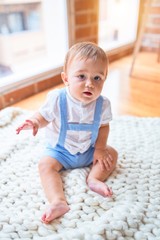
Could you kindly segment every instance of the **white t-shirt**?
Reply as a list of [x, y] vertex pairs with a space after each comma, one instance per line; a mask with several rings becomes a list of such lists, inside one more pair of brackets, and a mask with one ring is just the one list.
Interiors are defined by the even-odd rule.
[[[56, 89], [48, 93], [47, 98], [45, 102], [39, 110], [40, 113], [49, 123], [46, 128], [46, 137], [48, 144], [53, 147], [57, 144], [59, 136], [60, 128], [61, 124], [60, 122], [60, 118], [59, 97], [60, 89]], [[69, 123], [86, 123], [91, 124], [94, 119], [94, 112], [96, 101], [91, 102], [86, 104], [79, 101], [71, 96], [67, 87], [66, 89], [67, 108], [68, 114], [67, 118]], [[91, 132], [87, 131], [78, 131], [68, 130], [66, 136], [64, 147], [72, 154], [81, 153], [85, 152], [91, 145]], [[108, 124], [112, 117], [110, 102], [107, 98], [103, 96], [103, 100], [102, 113], [100, 121], [100, 125], [104, 124]]]

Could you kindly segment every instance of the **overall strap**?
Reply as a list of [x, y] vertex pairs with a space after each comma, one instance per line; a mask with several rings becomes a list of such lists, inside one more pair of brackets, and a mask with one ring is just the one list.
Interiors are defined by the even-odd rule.
[[59, 91], [61, 91], [60, 94], [59, 102], [60, 114], [60, 118], [61, 116], [60, 121], [61, 125], [60, 130], [58, 142], [59, 145], [64, 146], [65, 136], [66, 138], [67, 126], [67, 108], [66, 93], [66, 89], [64, 88]]
[[103, 97], [101, 96], [97, 99], [96, 104], [94, 116], [94, 120], [92, 128], [92, 134], [91, 141], [91, 145], [94, 145], [96, 141], [98, 135], [100, 123], [101, 115], [102, 111], [103, 99]]
[[92, 135], [91, 136], [91, 144], [94, 145], [98, 135], [98, 133], [100, 121], [102, 109], [103, 99], [101, 96], [97, 99], [96, 104], [93, 124], [77, 123], [68, 123], [67, 116], [68, 112], [67, 109], [66, 90], [65, 88], [61, 90], [60, 95], [60, 99], [59, 103], [61, 119], [60, 118], [61, 124], [60, 133], [59, 135], [58, 144], [62, 146], [64, 146], [67, 130], [82, 131], [91, 131]]

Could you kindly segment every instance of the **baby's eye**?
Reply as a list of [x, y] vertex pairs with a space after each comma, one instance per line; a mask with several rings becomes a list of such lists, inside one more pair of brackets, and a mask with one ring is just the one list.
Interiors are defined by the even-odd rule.
[[81, 80], [84, 80], [85, 79], [85, 75], [83, 74], [81, 74], [77, 77]]
[[96, 77], [95, 75], [94, 80], [97, 81], [101, 80], [101, 77], [97, 76]]

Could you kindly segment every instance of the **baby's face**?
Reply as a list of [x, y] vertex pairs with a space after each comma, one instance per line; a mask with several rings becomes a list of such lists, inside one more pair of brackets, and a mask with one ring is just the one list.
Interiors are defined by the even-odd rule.
[[83, 60], [75, 59], [69, 64], [68, 68], [67, 73], [62, 73], [62, 78], [65, 84], [68, 85], [70, 93], [74, 98], [84, 103], [88, 103], [93, 101], [97, 99], [100, 96], [107, 73], [107, 64], [100, 60], [94, 61], [91, 59]]

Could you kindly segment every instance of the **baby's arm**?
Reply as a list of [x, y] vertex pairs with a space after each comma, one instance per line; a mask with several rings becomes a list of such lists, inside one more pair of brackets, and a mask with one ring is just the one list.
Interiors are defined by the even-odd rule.
[[45, 127], [48, 123], [49, 122], [45, 120], [41, 114], [37, 112], [38, 113], [35, 113], [30, 119], [24, 120], [26, 121], [22, 124], [16, 129], [16, 133], [19, 134], [21, 130], [27, 130], [32, 129], [33, 131], [33, 133], [34, 137], [37, 133], [39, 128], [41, 128]]
[[107, 141], [109, 133], [109, 124], [105, 125], [102, 125], [99, 129], [99, 131], [97, 139], [95, 145], [95, 150], [94, 154], [93, 165], [95, 165], [98, 161], [100, 165], [102, 170], [107, 169], [109, 171], [112, 165], [112, 158], [108, 151], [106, 147], [107, 143]]

